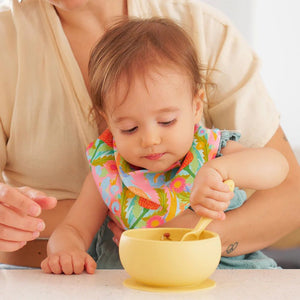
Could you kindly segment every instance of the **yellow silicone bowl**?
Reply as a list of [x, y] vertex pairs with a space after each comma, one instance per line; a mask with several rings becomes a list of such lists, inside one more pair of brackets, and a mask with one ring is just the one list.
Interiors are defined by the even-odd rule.
[[[125, 231], [121, 237], [119, 247], [120, 260], [124, 268], [131, 277], [139, 283], [146, 285], [158, 287], [171, 287], [188, 286], [198, 284], [209, 278], [209, 277], [216, 269], [220, 260], [221, 254], [221, 243], [218, 234], [208, 231], [204, 231], [201, 235], [199, 240], [189, 241], [180, 241], [182, 236], [192, 229], [176, 228], [156, 228], [152, 229], [136, 229]], [[165, 232], [169, 233], [172, 240], [160, 240]]]

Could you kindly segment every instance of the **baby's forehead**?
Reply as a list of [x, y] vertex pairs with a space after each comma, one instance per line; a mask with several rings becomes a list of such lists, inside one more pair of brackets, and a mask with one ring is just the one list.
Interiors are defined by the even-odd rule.
[[184, 88], [188, 90], [193, 91], [193, 86], [190, 77], [183, 71], [177, 68], [164, 67], [166, 68], [152, 68], [144, 72], [140, 72], [130, 73], [126, 72], [119, 76], [111, 86], [109, 91], [107, 92], [105, 101], [107, 107], [118, 106], [123, 104], [129, 96], [136, 93], [149, 95], [154, 91], [163, 93], [164, 91], [169, 89], [174, 90], [178, 90]]
[[146, 111], [150, 113], [161, 114], [166, 113], [179, 106], [186, 105], [187, 100], [192, 103], [193, 90], [188, 76], [183, 73], [176, 70], [165, 69], [165, 70], [156, 71], [132, 78], [123, 77], [123, 80], [118, 81], [118, 85], [112, 88], [105, 101], [105, 112], [109, 118], [121, 115], [124, 116], [129, 113], [136, 107], [142, 108], [142, 112]]
[[[138, 87], [140, 88], [144, 88], [145, 92], [150, 92], [150, 88], [154, 85], [166, 85], [164, 86], [172, 85], [172, 88], [180, 87], [181, 85], [186, 84], [193, 86], [192, 80], [185, 70], [180, 68], [176, 66], [165, 65], [151, 66], [147, 68], [138, 68], [138, 67], [134, 70], [124, 70], [122, 73], [115, 77], [115, 79], [110, 88], [108, 92], [108, 96], [118, 96], [127, 95], [129, 91]], [[122, 97], [116, 97], [119, 98], [124, 98]]]

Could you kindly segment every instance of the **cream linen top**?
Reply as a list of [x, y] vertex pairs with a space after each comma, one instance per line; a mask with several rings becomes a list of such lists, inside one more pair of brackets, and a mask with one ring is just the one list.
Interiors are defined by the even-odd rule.
[[[2, 8], [0, 14], [0, 168], [2, 172], [2, 180], [14, 186], [29, 186], [61, 199], [76, 198], [89, 169], [85, 154], [85, 147], [99, 135], [89, 116], [91, 101], [78, 65], [53, 7], [46, 0], [26, 0], [19, 4], [17, 0], [13, 0], [11, 9]], [[218, 70], [211, 73], [210, 80], [218, 86], [208, 98], [205, 110], [205, 125], [225, 129], [238, 129], [242, 134], [241, 142], [249, 146], [262, 146], [272, 137], [279, 125], [279, 115], [268, 95], [259, 75], [259, 61], [235, 28], [221, 13], [197, 0], [128, 0], [128, 15], [147, 18], [154, 16], [169, 17], [177, 21], [191, 34], [199, 54], [200, 61], [210, 69]]]

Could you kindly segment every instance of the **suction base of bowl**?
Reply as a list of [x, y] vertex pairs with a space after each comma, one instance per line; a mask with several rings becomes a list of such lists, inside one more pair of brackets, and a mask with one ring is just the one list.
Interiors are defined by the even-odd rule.
[[145, 285], [136, 281], [131, 278], [127, 278], [129, 279], [124, 280], [123, 285], [128, 288], [140, 290], [150, 292], [168, 293], [169, 292], [189, 292], [198, 290], [209, 289], [215, 287], [216, 285], [215, 281], [208, 279], [198, 284], [189, 286], [166, 287], [160, 287]]

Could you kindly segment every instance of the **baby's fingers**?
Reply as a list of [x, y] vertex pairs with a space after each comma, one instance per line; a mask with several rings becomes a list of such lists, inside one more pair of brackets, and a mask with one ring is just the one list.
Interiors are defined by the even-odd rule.
[[60, 257], [56, 255], [50, 255], [52, 256], [48, 256], [43, 262], [42, 260], [41, 266], [42, 270], [46, 273], [62, 274], [62, 269], [60, 263]]
[[229, 191], [225, 192], [218, 190], [211, 189], [206, 193], [206, 197], [212, 199], [216, 201], [229, 203], [232, 198], [234, 197], [234, 193], [228, 190]]
[[85, 268], [86, 272], [90, 274], [94, 274], [94, 273], [96, 269], [97, 265], [93, 258], [88, 255], [87, 254], [85, 261]]
[[192, 207], [200, 205], [209, 210], [216, 211], [225, 211], [228, 207], [230, 203], [230, 200], [226, 201], [219, 201], [209, 197], [206, 197], [202, 199], [201, 202], [197, 203], [191, 203], [191, 205]]
[[212, 210], [203, 206], [204, 205], [197, 204], [199, 205], [192, 205], [192, 207], [197, 214], [201, 216], [217, 220], [224, 220], [225, 218], [225, 212], [224, 214], [223, 210]]
[[58, 274], [62, 272], [58, 272], [58, 269], [53, 262], [53, 260], [50, 265], [49, 260], [50, 262], [50, 258], [48, 255], [48, 257], [44, 259], [41, 263], [41, 267], [42, 271], [49, 274], [54, 273], [52, 270], [52, 266], [54, 266], [54, 270], [55, 269], [57, 273], [55, 274]]
[[87, 273], [92, 274], [95, 272], [96, 266], [96, 262], [86, 253], [75, 253], [71, 254], [66, 253], [58, 255], [49, 255], [46, 259], [42, 261], [41, 266], [42, 270], [46, 273], [50, 273], [59, 274], [63, 273], [67, 275], [76, 274], [81, 274], [86, 268]]
[[[76, 274], [81, 274], [85, 269], [87, 273], [92, 274], [94, 273], [97, 265], [93, 258], [90, 255], [83, 251], [79, 251], [81, 252], [76, 252], [72, 254], [72, 272]], [[61, 260], [62, 267], [65, 274], [72, 274], [70, 273], [71, 269], [66, 269], [63, 267], [63, 263]]]
[[62, 254], [64, 255], [61, 255], [59, 260], [62, 272], [63, 273], [67, 275], [69, 275], [73, 274], [73, 259], [71, 255], [67, 254]]

